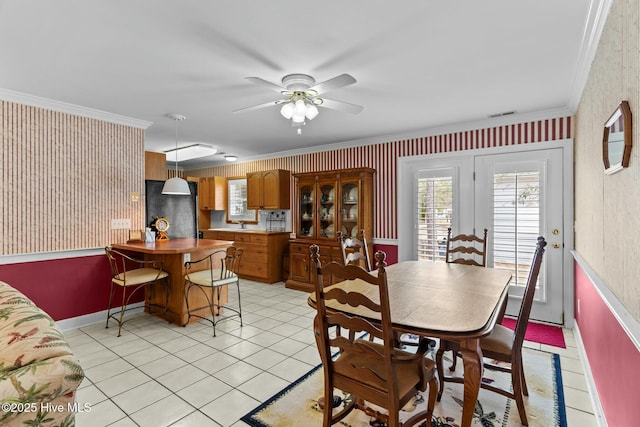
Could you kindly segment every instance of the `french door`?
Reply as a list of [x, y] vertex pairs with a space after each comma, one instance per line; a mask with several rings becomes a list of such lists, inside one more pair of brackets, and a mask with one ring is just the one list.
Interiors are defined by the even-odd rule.
[[[573, 283], [566, 283], [564, 247], [566, 208], [572, 213], [572, 194], [565, 195], [563, 148], [501, 153], [488, 153], [476, 152], [464, 157], [444, 156], [440, 158], [428, 157], [399, 168], [412, 182], [410, 186], [406, 185], [399, 196], [399, 258], [444, 262], [447, 228], [452, 227], [453, 234], [464, 233], [479, 233], [485, 228], [489, 228], [487, 266], [507, 270], [512, 273], [507, 314], [517, 315], [538, 235], [545, 236], [548, 244], [538, 281], [531, 319], [563, 325], [565, 312], [569, 305], [567, 287]], [[408, 213], [401, 214], [400, 206], [410, 201], [413, 208], [411, 213], [413, 229], [403, 226], [403, 218], [408, 218]], [[405, 243], [412, 244], [412, 251], [407, 253]], [[407, 186], [411, 189], [412, 197], [407, 197]]]
[[536, 289], [531, 315], [532, 319], [563, 324], [563, 245], [564, 231], [563, 220], [562, 149], [550, 149], [540, 151], [479, 156], [475, 157], [476, 182], [475, 217], [476, 227], [484, 223], [489, 229], [489, 250], [487, 260], [489, 266], [510, 271], [512, 275], [507, 314], [517, 316], [538, 236], [543, 235], [548, 243]]

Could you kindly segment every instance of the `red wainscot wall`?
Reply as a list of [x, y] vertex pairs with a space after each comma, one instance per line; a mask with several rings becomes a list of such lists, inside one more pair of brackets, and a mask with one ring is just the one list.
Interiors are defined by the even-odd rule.
[[[56, 321], [99, 312], [107, 309], [111, 276], [109, 265], [105, 255], [99, 256], [89, 256], [0, 265], [0, 280], [5, 282], [22, 292], [38, 306], [46, 312]], [[121, 293], [113, 297], [117, 305], [121, 300]]]
[[[398, 249], [396, 245], [378, 244], [374, 244], [374, 253], [377, 251], [382, 251], [386, 253], [386, 261], [387, 265], [394, 264], [398, 262]], [[372, 256], [375, 254], [369, 254], [371, 258], [371, 262], [375, 264], [375, 258]], [[376, 267], [372, 265], [372, 269]]]
[[[111, 274], [106, 256], [102, 255], [88, 256], [8, 264], [0, 264], [0, 279], [20, 291], [46, 312], [56, 321], [92, 314], [106, 310], [108, 303]], [[388, 265], [397, 263], [398, 257], [397, 245], [374, 244], [374, 250], [381, 250], [387, 253], [386, 261]], [[118, 290], [114, 296], [114, 302], [117, 306], [121, 300], [121, 294]], [[131, 303], [143, 301], [143, 294], [134, 296]]]
[[581, 339], [585, 348], [590, 368], [608, 426], [640, 426], [640, 405], [638, 405], [638, 392], [640, 388], [640, 352], [611, 309], [605, 298], [582, 267], [576, 261], [575, 266], [575, 318], [579, 328]]

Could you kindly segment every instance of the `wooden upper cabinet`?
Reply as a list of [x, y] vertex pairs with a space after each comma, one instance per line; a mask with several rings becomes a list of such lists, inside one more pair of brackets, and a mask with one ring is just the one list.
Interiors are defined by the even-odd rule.
[[247, 173], [247, 209], [258, 209], [262, 206], [263, 200], [262, 194], [263, 194], [262, 176], [262, 172]]
[[167, 172], [166, 157], [166, 153], [161, 153], [145, 151], [145, 180], [153, 180], [166, 181], [168, 177]]
[[247, 173], [247, 209], [290, 209], [290, 184], [291, 176], [290, 171], [277, 169], [259, 172]]
[[226, 210], [227, 192], [226, 177], [213, 176], [215, 177], [205, 177], [199, 179], [198, 188], [198, 206], [200, 210]]

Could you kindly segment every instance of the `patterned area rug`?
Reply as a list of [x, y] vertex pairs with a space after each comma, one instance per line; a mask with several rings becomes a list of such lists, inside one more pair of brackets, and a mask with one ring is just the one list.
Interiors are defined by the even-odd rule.
[[[316, 400], [323, 395], [323, 371], [319, 365], [295, 382], [243, 417], [241, 420], [254, 427], [285, 427], [322, 426], [322, 415]], [[525, 400], [529, 426], [551, 426], [566, 427], [566, 419], [559, 355], [530, 349], [525, 349], [523, 354], [529, 395]], [[515, 402], [500, 395], [481, 389], [475, 411], [473, 425], [485, 427], [500, 426], [521, 426]], [[441, 402], [436, 403], [433, 420], [433, 427], [455, 427], [460, 425], [463, 393], [462, 384], [446, 383], [444, 392]], [[370, 426], [373, 420], [360, 411], [355, 410], [337, 425], [345, 427], [361, 427]], [[489, 381], [501, 385], [510, 384], [509, 375], [485, 369], [483, 381]], [[414, 404], [406, 405], [400, 417], [408, 418], [411, 412], [426, 404], [425, 396], [418, 394]], [[457, 373], [461, 376], [462, 364], [459, 360]], [[344, 400], [350, 397], [338, 393]]]

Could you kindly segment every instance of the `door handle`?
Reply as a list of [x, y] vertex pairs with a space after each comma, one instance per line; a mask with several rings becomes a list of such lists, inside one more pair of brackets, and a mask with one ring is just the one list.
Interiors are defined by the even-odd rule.
[[560, 243], [556, 242], [553, 243], [553, 248], [560, 248]]

